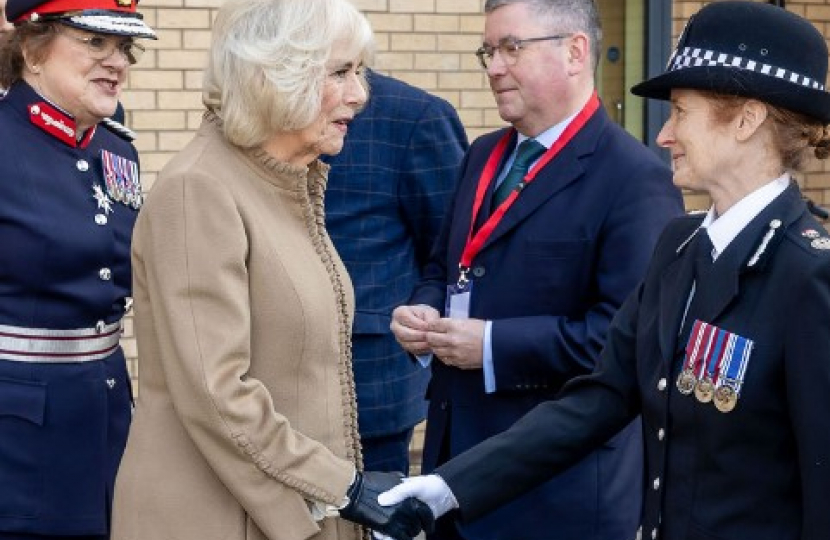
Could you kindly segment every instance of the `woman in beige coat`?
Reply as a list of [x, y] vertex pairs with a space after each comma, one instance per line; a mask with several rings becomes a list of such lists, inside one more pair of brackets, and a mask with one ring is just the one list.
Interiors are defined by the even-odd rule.
[[390, 514], [375, 506], [377, 492], [400, 481], [394, 474], [358, 472], [361, 460], [349, 344], [354, 299], [349, 278], [324, 228], [323, 196], [328, 168], [317, 156], [340, 152], [349, 122], [367, 98], [361, 64], [373, 41], [367, 21], [347, 0], [231, 0], [219, 10], [203, 92], [208, 112], [194, 140], [163, 169], [139, 216], [133, 243], [135, 325], [140, 358], [139, 395], [134, 421], [117, 480], [113, 521], [113, 540], [300, 540], [305, 539], [354, 540], [366, 531], [338, 515], [399, 539], [411, 537], [424, 525], [417, 516], [427, 508], [413, 499]]

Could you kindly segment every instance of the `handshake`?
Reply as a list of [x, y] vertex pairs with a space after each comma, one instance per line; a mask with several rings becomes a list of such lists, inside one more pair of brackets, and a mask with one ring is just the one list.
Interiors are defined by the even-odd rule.
[[404, 479], [399, 473], [381, 472], [363, 472], [358, 474], [347, 492], [348, 504], [338, 512], [345, 519], [360, 524], [373, 530], [376, 538], [382, 538], [398, 540], [410, 540], [419, 534], [422, 530], [428, 533], [433, 532], [435, 519], [450, 510], [457, 507], [457, 502], [446, 484], [440, 477], [433, 475], [411, 479]]

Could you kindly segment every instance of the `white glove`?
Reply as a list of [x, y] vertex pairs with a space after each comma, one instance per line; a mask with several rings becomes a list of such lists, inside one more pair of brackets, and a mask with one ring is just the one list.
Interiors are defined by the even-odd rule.
[[378, 496], [378, 502], [383, 506], [388, 506], [396, 504], [410, 497], [415, 497], [429, 506], [436, 519], [453, 509], [458, 508], [458, 502], [447, 484], [439, 475], [432, 475], [404, 478], [401, 483]]

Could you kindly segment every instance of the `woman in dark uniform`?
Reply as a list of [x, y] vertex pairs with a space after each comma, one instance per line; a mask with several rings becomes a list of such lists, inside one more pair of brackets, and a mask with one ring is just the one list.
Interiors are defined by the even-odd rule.
[[616, 315], [598, 371], [567, 386], [557, 400], [540, 405], [510, 429], [438, 468], [435, 475], [413, 479], [381, 497], [383, 504], [411, 494], [429, 503], [436, 515], [457, 508], [460, 520], [474, 519], [560, 471], [642, 414], [647, 478], [642, 522], [644, 539], [695, 540], [828, 540], [830, 530], [830, 237], [810, 214], [791, 173], [800, 169], [808, 155], [827, 159], [830, 96], [825, 89], [828, 55], [825, 39], [807, 20], [765, 3], [724, 1], [707, 5], [691, 18], [665, 73], [632, 88], [636, 95], [671, 101], [671, 116], [656, 140], [670, 151], [677, 186], [707, 192], [714, 203], [708, 213], [687, 216], [670, 223], [657, 246], [647, 277]]
[[124, 448], [131, 415], [130, 382], [119, 341], [122, 318], [128, 308], [131, 285], [129, 250], [132, 228], [142, 200], [136, 149], [123, 136], [98, 123], [114, 113], [130, 65], [137, 61], [143, 49], [134, 39], [155, 37], [135, 10], [135, 2], [112, 0], [8, 0], [5, 14], [16, 27], [0, 39], [0, 87], [9, 91], [0, 102], [0, 540], [53, 538], [102, 539], [108, 536], [109, 510], [115, 474]]

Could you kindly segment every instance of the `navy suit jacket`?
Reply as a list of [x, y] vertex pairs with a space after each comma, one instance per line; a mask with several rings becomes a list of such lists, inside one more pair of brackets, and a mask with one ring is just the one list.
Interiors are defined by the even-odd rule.
[[[506, 429], [537, 404], [553, 398], [568, 379], [593, 371], [613, 315], [643, 276], [658, 235], [668, 221], [682, 212], [682, 198], [671, 182], [671, 173], [658, 157], [610, 120], [601, 107], [556, 158], [546, 165], [521, 193], [472, 264], [473, 289], [469, 316], [492, 321], [492, 345], [497, 392], [485, 395], [482, 370], [459, 370], [434, 360], [424, 455], [424, 472], [429, 472], [443, 461], [442, 448], [453, 457], [479, 442]], [[604, 447], [532, 493], [463, 528], [463, 534], [470, 539], [530, 539], [617, 540], [633, 538], [641, 512], [642, 450], [638, 423], [634, 423]], [[481, 172], [496, 143], [504, 135], [504, 130], [483, 136], [473, 144], [462, 166], [462, 177], [424, 280], [418, 286], [409, 304], [425, 303], [443, 311], [447, 285], [458, 279], [458, 263], [469, 231], [474, 195]], [[489, 209], [492, 185], [482, 206]]]
[[423, 394], [430, 374], [405, 354], [389, 330], [392, 309], [405, 303], [422, 273], [452, 192], [460, 163], [468, 144], [464, 129], [454, 108], [446, 101], [405, 83], [375, 72], [369, 72], [370, 98], [366, 107], [350, 125], [342, 153], [326, 159], [331, 166], [325, 200], [327, 229], [354, 283], [356, 302], [353, 353], [361, 437], [381, 436], [402, 432], [424, 419], [426, 406]]
[[679, 392], [675, 384], [683, 359], [678, 332], [693, 279], [694, 253], [692, 236], [703, 216], [687, 216], [671, 222], [661, 238], [643, 284], [629, 298], [614, 321], [596, 373], [571, 381], [558, 400], [540, 405], [509, 430], [448, 463], [437, 471], [448, 483], [460, 502], [462, 518], [474, 518], [536, 485], [581, 456], [642, 412], [647, 471], [643, 537], [673, 540], [825, 540], [830, 529], [830, 433], [830, 360], [830, 237], [809, 213], [794, 184], [774, 201], [733, 240], [711, 267], [715, 279], [697, 293], [705, 295], [695, 318], [755, 341], [736, 408], [728, 414]]

